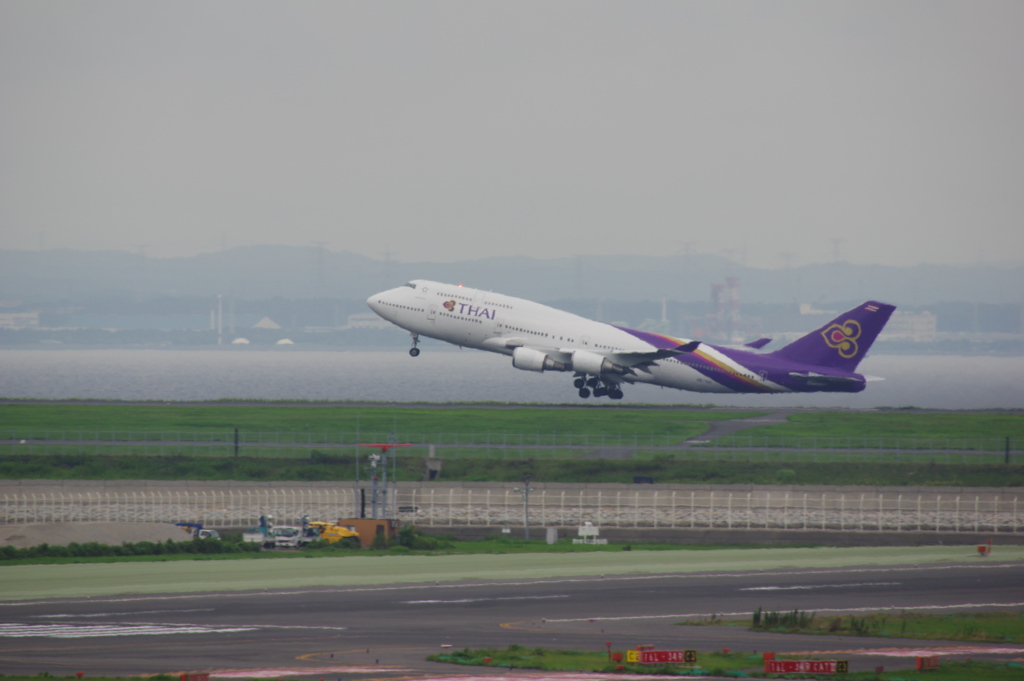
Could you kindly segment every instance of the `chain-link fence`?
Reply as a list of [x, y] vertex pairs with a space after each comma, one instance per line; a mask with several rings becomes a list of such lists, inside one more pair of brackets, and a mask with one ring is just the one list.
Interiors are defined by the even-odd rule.
[[736, 435], [704, 440], [664, 434], [599, 435], [572, 433], [436, 433], [401, 434], [313, 431], [216, 431], [79, 431], [19, 429], [0, 434], [0, 455], [56, 454], [157, 456], [180, 455], [208, 457], [309, 457], [314, 451], [326, 454], [356, 454], [360, 443], [402, 442], [413, 446], [392, 452], [397, 457], [426, 456], [431, 449], [447, 458], [476, 458], [509, 459], [542, 458], [565, 459], [613, 454], [618, 459], [642, 459], [668, 455], [685, 460], [797, 463], [820, 462], [963, 464], [970, 465], [1024, 463], [1024, 452], [1016, 448], [1009, 438], [833, 437], [796, 438]]
[[[633, 528], [667, 528], [784, 529], [871, 532], [986, 532], [1017, 533], [1024, 532], [1018, 495], [1011, 493], [948, 493], [743, 491], [664, 489], [546, 489], [533, 491], [528, 497], [520, 490], [502, 486], [466, 488], [399, 485], [388, 489], [387, 509], [402, 521], [430, 527], [483, 526], [514, 526], [524, 524], [527, 506], [531, 526], [576, 527], [588, 522], [600, 527]], [[212, 527], [228, 528], [255, 525], [260, 515], [272, 515], [278, 524], [296, 524], [304, 517], [331, 520], [358, 516], [370, 510], [369, 491], [351, 487], [323, 489], [263, 489], [114, 492], [62, 492], [0, 495], [0, 523], [113, 521], [122, 522], [199, 522]]]

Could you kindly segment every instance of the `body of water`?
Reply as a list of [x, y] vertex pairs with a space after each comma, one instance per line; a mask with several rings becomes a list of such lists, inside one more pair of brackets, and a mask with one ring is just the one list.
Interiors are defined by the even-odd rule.
[[[204, 350], [118, 349], [0, 349], [0, 398], [198, 401], [223, 399], [406, 402], [460, 402], [467, 401], [610, 404], [608, 399], [582, 401], [576, 396], [571, 374], [523, 372], [512, 367], [509, 357], [474, 351], [424, 347], [423, 355], [412, 359], [405, 350], [363, 352], [305, 350], [285, 348], [267, 350], [231, 348]], [[624, 386], [625, 398], [618, 404], [711, 404], [720, 406], [866, 408], [910, 406], [943, 409], [1024, 409], [1024, 357], [879, 355], [870, 357], [859, 367], [863, 373], [885, 377], [858, 394], [722, 395], [686, 392], [643, 385]]]

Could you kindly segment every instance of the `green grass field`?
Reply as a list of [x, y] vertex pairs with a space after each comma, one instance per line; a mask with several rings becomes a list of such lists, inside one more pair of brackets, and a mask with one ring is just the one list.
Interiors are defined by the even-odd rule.
[[[274, 557], [257, 560], [216, 560], [214, 555], [206, 559], [161, 561], [0, 566], [0, 601], [15, 601], [42, 598], [96, 597], [127, 593], [195, 593], [213, 591], [261, 590], [274, 583], [288, 588], [333, 587], [424, 582], [445, 582], [471, 579], [509, 580], [640, 574], [681, 574], [722, 571], [901, 565], [974, 564], [978, 561], [975, 546], [755, 548], [730, 548], [708, 551], [671, 547], [667, 550], [626, 550], [618, 544], [612, 550], [551, 553], [505, 551], [496, 553], [421, 555], [414, 552], [364, 552], [354, 555], [306, 557], [292, 560]], [[1024, 547], [1007, 545], [998, 547], [999, 561], [1018, 562], [1024, 560]]]
[[1012, 445], [1024, 441], [1024, 418], [1014, 413], [918, 413], [911, 411], [865, 412], [830, 411], [792, 414], [785, 423], [748, 429], [737, 435], [720, 439], [713, 446], [744, 446], [818, 448], [892, 448], [910, 450], [929, 450], [1002, 451], [1008, 437]]
[[[750, 419], [768, 412], [755, 410], [741, 411], [696, 408], [674, 409], [613, 406], [603, 407], [487, 406], [377, 407], [296, 403], [287, 406], [259, 404], [225, 405], [214, 402], [202, 405], [156, 404], [0, 404], [0, 438], [99, 439], [192, 439], [231, 442], [238, 428], [246, 442], [356, 443], [369, 441], [393, 434], [401, 441], [427, 441], [445, 444], [565, 445], [569, 444], [622, 445], [677, 442], [706, 432], [709, 422]], [[918, 413], [911, 411], [865, 412], [818, 411], [793, 413], [785, 423], [743, 430], [742, 438], [771, 438], [779, 441], [880, 438], [910, 449], [942, 443], [971, 447], [978, 440], [1001, 442], [1024, 439], [1024, 418], [1015, 413]]]
[[[817, 616], [802, 612], [801, 623], [786, 627], [786, 616], [793, 613], [783, 613], [782, 622], [775, 626], [766, 625], [755, 628], [772, 632], [850, 636], [862, 636], [1002, 643], [1024, 643], [1024, 612], [1010, 611], [993, 612], [973, 612], [936, 615], [916, 613], [881, 613], [858, 616]], [[722, 624], [749, 624], [749, 621], [726, 622]]]
[[[664, 484], [826, 485], [999, 487], [1024, 487], [1024, 466], [890, 463], [869, 460], [828, 463], [800, 462], [788, 459], [772, 462], [729, 461], [727, 457], [710, 461], [671, 454], [657, 454], [650, 457], [627, 459], [540, 458], [529, 454], [523, 458], [464, 457], [445, 459], [440, 482], [521, 482], [526, 473], [536, 482], [567, 483], [632, 483], [635, 476], [646, 476]], [[142, 455], [130, 449], [114, 456], [85, 452], [62, 454], [0, 455], [0, 479], [151, 480], [318, 481], [348, 481], [356, 478], [356, 455], [305, 451], [304, 456], [217, 457], [176, 454]], [[422, 481], [427, 457], [406, 455], [397, 458], [397, 481]], [[362, 477], [368, 474], [365, 453], [359, 463]]]
[[[1015, 452], [1008, 466], [999, 447], [1024, 439], [1024, 418], [1014, 413], [796, 412], [785, 423], [748, 430], [695, 447], [679, 448], [682, 441], [704, 435], [715, 421], [749, 420], [763, 412], [690, 408], [493, 406], [377, 407], [297, 403], [287, 405], [251, 404], [0, 404], [0, 478], [204, 480], [354, 480], [358, 461], [365, 466], [368, 451], [353, 446], [358, 442], [381, 441], [416, 442], [417, 446], [396, 450], [399, 480], [421, 480], [430, 443], [444, 460], [444, 481], [517, 481], [526, 473], [548, 482], [630, 483], [637, 474], [665, 483], [830, 485], [841, 479], [846, 484], [881, 486], [916, 485], [1003, 487], [1024, 485], [1024, 457]], [[240, 432], [237, 454], [234, 446], [235, 428]]]
[[246, 441], [256, 441], [255, 432], [268, 442], [370, 442], [394, 433], [401, 442], [429, 437], [432, 442], [496, 443], [523, 436], [525, 444], [563, 444], [574, 441], [627, 438], [630, 442], [638, 434], [646, 437], [652, 433], [678, 441], [703, 433], [710, 421], [753, 417], [762, 411], [671, 410], [634, 408], [556, 408], [526, 405], [511, 407], [399, 407], [327, 406], [299, 403], [292, 405], [222, 405], [214, 402], [200, 406], [171, 405], [69, 404], [0, 404], [0, 436], [9, 438], [101, 436], [107, 439], [125, 439], [131, 434], [172, 439], [178, 434], [232, 442], [235, 428], [247, 434]]

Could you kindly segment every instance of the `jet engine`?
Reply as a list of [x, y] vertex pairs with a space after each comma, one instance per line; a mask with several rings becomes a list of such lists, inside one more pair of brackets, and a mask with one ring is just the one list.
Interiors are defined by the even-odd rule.
[[547, 370], [566, 371], [566, 366], [564, 363], [554, 359], [543, 352], [532, 348], [524, 347], [516, 347], [512, 353], [513, 367], [524, 370], [540, 372]]
[[575, 372], [597, 376], [612, 374], [624, 374], [626, 370], [625, 368], [612, 362], [605, 356], [595, 353], [587, 351], [578, 350], [572, 353], [572, 368]]

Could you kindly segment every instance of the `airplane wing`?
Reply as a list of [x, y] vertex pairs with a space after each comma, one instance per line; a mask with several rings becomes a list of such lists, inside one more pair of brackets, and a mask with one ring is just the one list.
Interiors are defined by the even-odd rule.
[[635, 374], [636, 369], [650, 374], [649, 367], [657, 361], [681, 354], [694, 352], [700, 345], [700, 341], [692, 341], [669, 348], [655, 349], [650, 351], [616, 352], [608, 354], [608, 359], [623, 369], [623, 373]]
[[609, 353], [609, 358], [617, 363], [629, 366], [635, 366], [645, 364], [681, 354], [694, 352], [702, 342], [699, 341], [692, 341], [670, 348], [666, 348], [648, 351], [624, 352]]
[[521, 338], [509, 337], [489, 338], [483, 341], [482, 345], [488, 349], [509, 354], [517, 347], [524, 347], [528, 346], [527, 340]]
[[[691, 341], [668, 348], [652, 349], [648, 351], [618, 352], [585, 351], [585, 354], [592, 356], [596, 355], [604, 358], [622, 374], [631, 373], [635, 370], [648, 371], [648, 367], [658, 360], [694, 351], [700, 346], [700, 341]], [[514, 355], [521, 348], [531, 350], [556, 362], [569, 367], [576, 365], [575, 353], [582, 351], [580, 348], [561, 348], [557, 349], [538, 347], [525, 339], [514, 337], [491, 338], [484, 341], [482, 345], [487, 349], [509, 355]]]
[[[594, 352], [606, 356], [612, 361], [623, 366], [634, 366], [651, 363], [657, 360], [695, 351], [700, 346], [700, 341], [691, 341], [671, 348], [655, 349], [648, 351], [624, 352]], [[513, 337], [491, 338], [484, 341], [483, 345], [489, 349], [496, 351], [509, 353], [519, 347], [538, 347], [530, 344], [529, 340]], [[577, 348], [561, 348], [554, 350], [547, 348], [537, 348], [550, 355], [570, 358]]]

